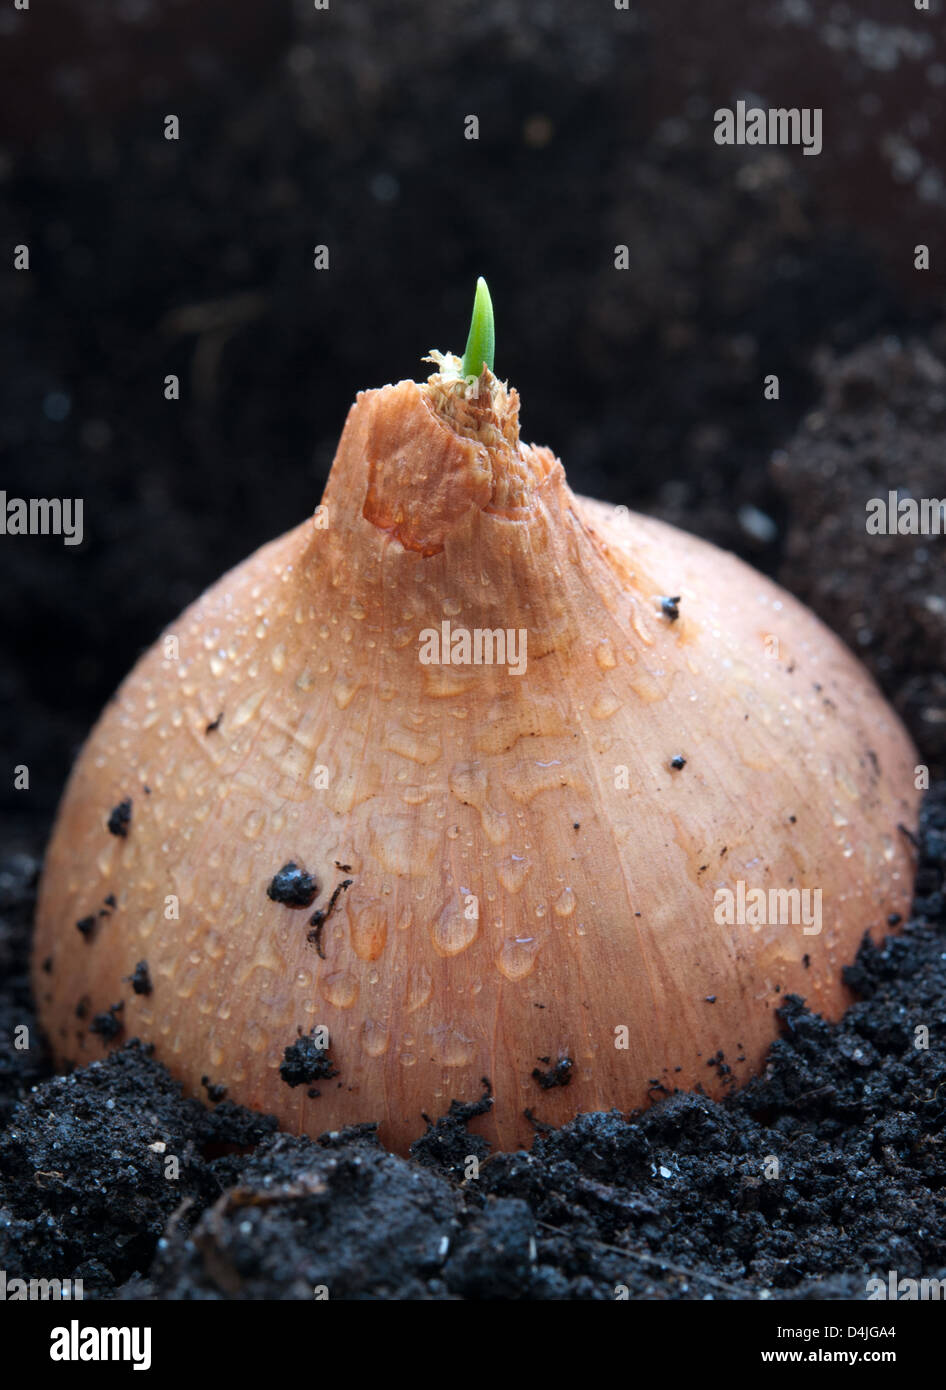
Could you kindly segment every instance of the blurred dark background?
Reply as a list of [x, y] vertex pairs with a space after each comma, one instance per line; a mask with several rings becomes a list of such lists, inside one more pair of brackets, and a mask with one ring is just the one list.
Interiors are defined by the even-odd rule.
[[[919, 13], [908, 0], [863, 0], [857, 6], [795, 0], [629, 0], [629, 8], [554, 0], [333, 0], [326, 11], [302, 0], [48, 0], [0, 15], [0, 484], [10, 496], [84, 497], [85, 544], [71, 549], [53, 537], [0, 537], [0, 741], [4, 749], [0, 827], [8, 839], [42, 837], [79, 741], [135, 657], [208, 582], [314, 509], [354, 392], [428, 371], [419, 361], [431, 346], [462, 351], [476, 275], [487, 276], [497, 311], [497, 370], [521, 390], [523, 434], [560, 454], [574, 488], [661, 515], [739, 552], [808, 600], [870, 664], [936, 769], [946, 759], [946, 538], [864, 544], [865, 499], [903, 485], [919, 495], [946, 495], [946, 279], [946, 48], [941, 0]], [[825, 149], [715, 146], [713, 112], [742, 98], [762, 106], [822, 107]], [[12, 767], [30, 765], [31, 792], [12, 791]], [[915, 244], [930, 245], [932, 269], [914, 270]], [[15, 245], [30, 246], [30, 271], [13, 270]], [[314, 245], [329, 246], [330, 270], [313, 269]], [[630, 270], [614, 270], [614, 245], [629, 246]], [[181, 377], [181, 400], [163, 398], [168, 373]], [[762, 398], [766, 374], [779, 375], [780, 399]], [[165, 116], [180, 118], [180, 140], [164, 139]], [[479, 117], [479, 140], [463, 138], [468, 114]]]

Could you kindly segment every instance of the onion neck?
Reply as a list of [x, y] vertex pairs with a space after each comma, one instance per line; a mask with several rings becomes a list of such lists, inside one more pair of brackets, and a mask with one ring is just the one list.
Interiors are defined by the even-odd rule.
[[549, 449], [522, 443], [518, 431], [519, 396], [485, 368], [474, 382], [462, 379], [458, 359], [437, 358], [438, 369], [425, 384], [408, 380], [360, 393], [350, 410], [299, 575], [307, 592], [343, 590], [360, 613], [383, 625], [404, 625], [404, 613], [420, 612], [423, 628], [447, 611], [465, 613], [468, 625], [484, 628], [527, 628], [533, 658], [578, 641], [591, 613], [617, 609], [633, 580], [623, 551], [568, 489], [562, 465]]
[[459, 359], [436, 354], [434, 360], [439, 368], [426, 383], [407, 381], [360, 393], [349, 414], [323, 500], [352, 542], [359, 529], [354, 513], [410, 550], [428, 557], [442, 552], [449, 536], [463, 532], [477, 512], [525, 522], [534, 514], [538, 490], [554, 472], [563, 478], [561, 466], [550, 451], [521, 443], [518, 424], [519, 396], [484, 367], [479, 378], [463, 380]]

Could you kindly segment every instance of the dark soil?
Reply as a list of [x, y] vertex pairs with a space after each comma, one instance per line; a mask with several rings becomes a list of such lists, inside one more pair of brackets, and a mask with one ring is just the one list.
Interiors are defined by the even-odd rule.
[[[29, 789], [0, 784], [0, 1268], [34, 1277], [83, 1277], [87, 1293], [140, 1297], [351, 1297], [613, 1298], [619, 1284], [637, 1298], [863, 1297], [867, 1276], [945, 1274], [946, 786], [927, 797], [914, 919], [883, 948], [865, 947], [848, 975], [861, 1000], [833, 1027], [787, 999], [766, 1075], [720, 1105], [698, 1095], [672, 1095], [641, 1116], [593, 1115], [537, 1137], [530, 1153], [491, 1156], [465, 1126], [490, 1095], [461, 1096], [404, 1161], [382, 1151], [368, 1128], [310, 1143], [232, 1105], [207, 1078], [208, 1106], [181, 1097], [165, 1071], [134, 1042], [66, 1078], [53, 1076], [33, 1014], [25, 967], [36, 879], [53, 812], [80, 739], [140, 651], [221, 571], [305, 516], [317, 502], [349, 401], [358, 389], [415, 374], [428, 347], [461, 348], [475, 275], [487, 274], [498, 310], [498, 367], [521, 391], [525, 434], [559, 451], [575, 489], [654, 513], [736, 550], [800, 595], [864, 658], [904, 718], [934, 776], [946, 776], [946, 539], [866, 536], [865, 504], [890, 489], [942, 497], [946, 439], [945, 166], [946, 46], [940, 21], [882, 0], [831, 9], [779, 0], [734, 12], [731, 0], [593, 7], [579, 24], [568, 0], [312, 5], [209, 0], [197, 6], [49, 1], [0, 20], [0, 244], [31, 246], [30, 273], [0, 267], [0, 446], [8, 495], [85, 498], [85, 542], [70, 548], [54, 537], [0, 538], [0, 738], [7, 767], [29, 767]], [[823, 155], [712, 143], [712, 111], [739, 98], [825, 107]], [[325, 1085], [331, 1059], [287, 1038], [291, 1076]], [[547, 1085], [568, 1080], [561, 1057], [541, 1062]], [[914, 243], [933, 247], [932, 270], [913, 270]], [[312, 270], [312, 246], [330, 245], [331, 272]], [[481, 117], [480, 141], [463, 141], [466, 113]], [[121, 1010], [111, 1009], [98, 1028], [120, 1036]], [[180, 116], [181, 139], [163, 139], [167, 113]], [[631, 271], [614, 270], [615, 245], [627, 244]], [[763, 398], [765, 374], [779, 375], [779, 399]], [[164, 398], [166, 375], [180, 377], [181, 399]], [[335, 897], [309, 921], [316, 941]]]
[[[779, 577], [783, 583], [813, 608], [865, 662], [903, 716], [934, 775], [946, 776], [946, 549], [943, 536], [867, 534], [864, 508], [871, 497], [887, 500], [889, 489], [906, 498], [946, 498], [946, 334], [939, 330], [923, 342], [906, 342], [892, 336], [870, 344], [838, 361], [826, 352], [817, 361], [825, 389], [819, 407], [806, 417], [794, 439], [774, 456], [772, 470], [776, 485], [789, 502], [791, 518]], [[831, 557], [831, 564], [812, 565], [813, 553]]]
[[[182, 1097], [164, 1069], [136, 1041], [65, 1078], [47, 1078], [40, 1056], [2, 1053], [2, 1100], [8, 1125], [0, 1141], [0, 1267], [38, 1277], [81, 1277], [90, 1292], [130, 1298], [311, 1298], [321, 1285], [331, 1298], [412, 1298], [613, 1299], [620, 1285], [634, 1298], [863, 1298], [871, 1275], [946, 1276], [946, 1064], [939, 1041], [946, 1030], [946, 789], [945, 784], [926, 800], [913, 919], [880, 947], [866, 943], [846, 975], [860, 997], [838, 1025], [829, 1025], [791, 996], [781, 1010], [783, 1037], [774, 1044], [764, 1075], [719, 1105], [698, 1094], [676, 1094], [638, 1115], [595, 1114], [538, 1135], [530, 1151], [492, 1156], [465, 1124], [490, 1104], [489, 1095], [457, 1103], [419, 1139], [409, 1162], [383, 1151], [369, 1125], [312, 1141], [277, 1133], [275, 1121], [223, 1101], [212, 1109]], [[4, 865], [2, 947], [9, 963], [0, 1014], [0, 1037], [30, 1017], [24, 973], [35, 864], [21, 857]]]

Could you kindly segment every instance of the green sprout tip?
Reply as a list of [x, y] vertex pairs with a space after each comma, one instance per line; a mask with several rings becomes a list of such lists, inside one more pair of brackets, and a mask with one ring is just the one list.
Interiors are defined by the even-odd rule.
[[471, 324], [465, 351], [462, 362], [462, 373], [464, 377], [479, 377], [485, 364], [492, 372], [494, 362], [495, 344], [495, 334], [493, 310], [489, 291], [485, 280], [480, 276], [477, 281]]

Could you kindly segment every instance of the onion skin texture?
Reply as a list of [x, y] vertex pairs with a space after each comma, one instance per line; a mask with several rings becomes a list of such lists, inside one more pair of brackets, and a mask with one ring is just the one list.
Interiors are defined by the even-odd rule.
[[[518, 443], [517, 400], [484, 371], [482, 406], [452, 415], [448, 388], [406, 382], [360, 394], [350, 412], [318, 516], [262, 548], [193, 604], [140, 661], [100, 718], [72, 772], [49, 847], [38, 906], [33, 986], [57, 1062], [84, 1064], [133, 1035], [148, 1042], [189, 1093], [203, 1095], [202, 1078], [226, 1087], [230, 1099], [277, 1115], [283, 1128], [312, 1135], [376, 1119], [383, 1142], [402, 1152], [453, 1099], [476, 1100], [489, 1077], [495, 1103], [470, 1126], [502, 1151], [531, 1143], [535, 1118], [557, 1125], [584, 1111], [645, 1106], [662, 1086], [721, 1091], [757, 1072], [777, 1031], [776, 1008], [789, 991], [833, 1019], [851, 1002], [840, 973], [863, 939], [909, 908], [914, 864], [904, 827], [916, 826], [915, 752], [899, 721], [849, 651], [798, 602], [730, 555], [668, 526], [573, 495], [553, 454]], [[742, 880], [748, 888], [821, 889], [823, 927], [718, 925], [715, 893]], [[454, 629], [525, 629], [528, 667], [422, 664], [419, 634], [447, 620]], [[318, 1025], [327, 1026], [336, 1078], [290, 1087], [279, 1073], [286, 1048]], [[289, 860], [316, 877], [321, 891], [308, 911], [269, 899], [266, 887]], [[123, 1000], [120, 1035], [107, 1041], [89, 1030], [89, 1018]], [[309, 916], [347, 879], [320, 933], [324, 960], [310, 938]], [[570, 1084], [544, 1088], [533, 1075], [570, 1058]], [[111, 808], [132, 798], [127, 835], [108, 833]], [[134, 994], [127, 978], [146, 960], [153, 992]], [[75, 928], [111, 895], [116, 905], [85, 935]], [[680, 595], [676, 621], [659, 600]], [[711, 1062], [722, 1049], [730, 1076]]]

